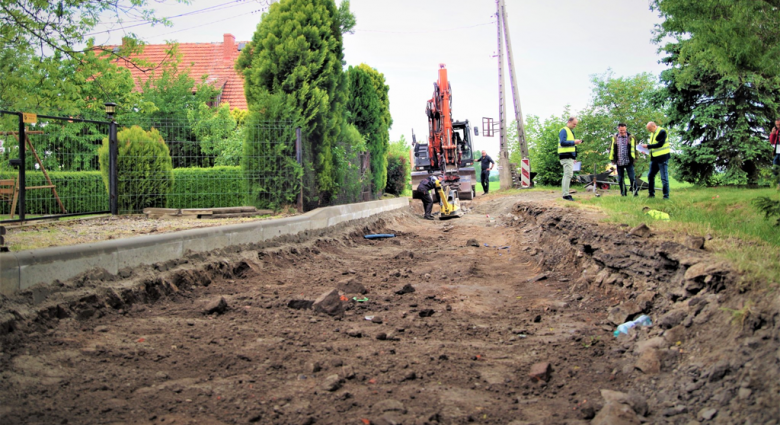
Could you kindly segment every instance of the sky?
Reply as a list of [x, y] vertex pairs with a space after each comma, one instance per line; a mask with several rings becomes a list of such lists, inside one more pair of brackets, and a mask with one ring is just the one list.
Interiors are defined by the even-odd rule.
[[[480, 126], [480, 136], [475, 138], [475, 147], [498, 159], [499, 138], [482, 136], [482, 117], [490, 117], [498, 121], [498, 78], [496, 8], [496, 0], [351, 0], [350, 7], [357, 21], [354, 33], [344, 36], [344, 58], [348, 66], [365, 63], [383, 73], [389, 86], [390, 107], [393, 120], [390, 137], [394, 142], [403, 135], [409, 143], [413, 129], [418, 140], [424, 140], [427, 132], [427, 119], [424, 112], [426, 100], [431, 98], [440, 63], [446, 65], [453, 95], [453, 119], [469, 120], [472, 126]], [[524, 116], [533, 115], [544, 117], [561, 115], [568, 104], [574, 113], [586, 108], [591, 96], [591, 77], [612, 70], [616, 76], [625, 77], [647, 72], [657, 75], [665, 68], [658, 62], [657, 46], [651, 42], [653, 25], [661, 22], [656, 13], [649, 10], [649, 0], [505, 0], [521, 107]], [[192, 0], [190, 5], [171, 2], [153, 3], [157, 16], [171, 17], [172, 27], [131, 26], [131, 21], [123, 23], [124, 31], [133, 32], [148, 43], [157, 44], [169, 41], [188, 42], [222, 42], [224, 33], [234, 34], [237, 41], [250, 41], [269, 0]], [[119, 44], [123, 30], [115, 26], [113, 31], [94, 35], [97, 44]], [[508, 70], [505, 65], [507, 125], [514, 119]]]

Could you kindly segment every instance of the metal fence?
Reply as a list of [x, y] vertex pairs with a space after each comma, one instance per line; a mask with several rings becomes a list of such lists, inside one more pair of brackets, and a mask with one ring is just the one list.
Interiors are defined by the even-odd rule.
[[0, 220], [5, 221], [31, 220], [55, 216], [82, 215], [109, 212], [109, 197], [100, 168], [99, 151], [108, 138], [110, 127], [109, 122], [0, 111]]
[[[104, 213], [137, 214], [150, 207], [199, 209], [244, 206], [278, 209], [289, 207], [308, 210], [322, 206], [372, 200], [369, 153], [353, 151], [347, 143], [337, 143], [333, 148], [338, 191], [324, 197], [319, 191], [314, 164], [312, 141], [306, 140], [292, 122], [254, 122], [244, 125], [217, 125], [187, 120], [124, 118], [119, 123], [62, 117], [38, 116], [0, 110], [0, 221], [16, 221], [59, 216]], [[140, 137], [157, 143], [141, 144], [127, 142]]]

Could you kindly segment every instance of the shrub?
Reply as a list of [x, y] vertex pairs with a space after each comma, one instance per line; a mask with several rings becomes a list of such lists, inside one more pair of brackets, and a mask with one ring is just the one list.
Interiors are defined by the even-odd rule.
[[[84, 213], [109, 211], [108, 194], [105, 190], [99, 171], [87, 171], [71, 172], [49, 171], [48, 174], [56, 188], [57, 194], [68, 213]], [[61, 210], [51, 190], [46, 188], [26, 191], [26, 214], [33, 215], [61, 214]], [[41, 171], [26, 170], [26, 187], [49, 185]], [[2, 171], [0, 175], [0, 179], [18, 179], [18, 171]], [[11, 202], [0, 202], [0, 213], [5, 215], [10, 212]]]
[[[118, 183], [118, 207], [120, 212], [138, 212], [148, 207], [166, 207], [167, 197], [171, 190], [174, 180], [172, 162], [169, 149], [159, 132], [153, 128], [148, 132], [137, 126], [133, 126], [119, 131], [117, 135], [118, 143], [118, 157], [117, 161]], [[98, 152], [101, 173], [107, 191], [109, 187], [108, 181], [109, 145], [107, 137]]]
[[387, 178], [386, 191], [387, 193], [399, 196], [407, 189], [411, 190], [411, 173], [410, 154], [411, 150], [403, 135], [400, 140], [391, 143], [389, 147], [387, 159]]

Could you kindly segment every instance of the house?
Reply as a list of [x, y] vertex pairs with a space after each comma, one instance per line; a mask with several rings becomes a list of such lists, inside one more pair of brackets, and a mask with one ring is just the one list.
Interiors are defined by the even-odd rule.
[[[247, 103], [245, 98], [243, 77], [234, 67], [241, 51], [248, 42], [236, 42], [233, 34], [224, 34], [222, 43], [179, 43], [178, 52], [181, 56], [180, 68], [188, 71], [190, 76], [197, 81], [206, 74], [206, 83], [222, 90], [215, 104], [228, 103], [232, 109], [247, 109]], [[136, 89], [140, 90], [143, 83], [149, 78], [149, 73], [131, 63], [132, 58], [141, 58], [153, 64], [158, 64], [169, 58], [166, 52], [170, 46], [166, 44], [152, 44], [144, 46], [142, 53], [132, 55], [127, 59], [119, 58], [114, 61], [117, 65], [127, 68], [131, 73], [136, 85]]]

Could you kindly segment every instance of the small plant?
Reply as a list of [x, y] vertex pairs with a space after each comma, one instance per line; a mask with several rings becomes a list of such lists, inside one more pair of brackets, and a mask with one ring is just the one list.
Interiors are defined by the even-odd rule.
[[731, 315], [731, 320], [732, 324], [738, 324], [743, 327], [745, 322], [752, 312], [751, 307], [752, 303], [748, 300], [741, 309], [731, 309], [726, 307], [722, 307], [719, 309], [726, 312]]
[[762, 212], [767, 220], [773, 217], [777, 217], [777, 221], [775, 222], [775, 226], [780, 226], [780, 200], [774, 200], [768, 197], [759, 197], [752, 200], [753, 205], [755, 205], [758, 210]]
[[588, 348], [592, 346], [595, 346], [600, 341], [600, 337], [598, 336], [591, 336], [588, 341], [583, 342], [582, 344], [584, 348]]

